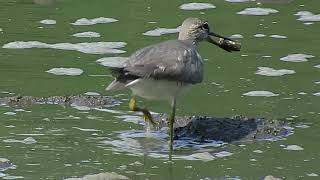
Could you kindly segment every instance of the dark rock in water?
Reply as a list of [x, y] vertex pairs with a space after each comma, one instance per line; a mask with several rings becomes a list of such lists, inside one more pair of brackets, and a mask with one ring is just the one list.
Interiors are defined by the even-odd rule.
[[79, 95], [72, 95], [70, 96], [60, 96], [42, 97], [24, 96], [20, 96], [4, 97], [0, 98], [0, 105], [19, 106], [28, 106], [36, 104], [49, 104], [62, 105], [66, 105], [85, 106], [90, 108], [103, 107], [110, 107], [115, 105], [119, 103], [119, 101], [111, 97], [107, 96], [101, 96]]
[[[232, 118], [221, 118], [201, 116], [194, 116], [190, 117], [181, 117], [177, 118], [177, 123], [179, 123], [175, 129], [175, 139], [193, 139], [199, 142], [203, 142], [211, 140], [229, 142], [240, 141], [269, 140], [269, 139], [273, 140], [280, 139], [289, 135], [292, 132], [286, 128], [284, 128], [288, 125], [284, 122], [276, 121], [268, 121], [264, 119], [247, 118], [239, 116]], [[183, 123], [180, 121], [186, 121]]]

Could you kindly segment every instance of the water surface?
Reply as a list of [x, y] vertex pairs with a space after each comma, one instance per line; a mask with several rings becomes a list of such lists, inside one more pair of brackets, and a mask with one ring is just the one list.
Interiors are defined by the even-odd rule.
[[[86, 53], [92, 49], [88, 48], [82, 51], [72, 50], [70, 44], [57, 48], [28, 48], [22, 49], [0, 48], [0, 97], [16, 95], [39, 96], [69, 95], [90, 92], [114, 96], [123, 102], [117, 106], [102, 110], [78, 109], [54, 105], [40, 105], [24, 107], [12, 107], [0, 106], [0, 157], [10, 160], [14, 167], [0, 173], [3, 178], [50, 179], [61, 179], [105, 172], [115, 172], [133, 179], [202, 179], [208, 177], [214, 179], [236, 178], [241, 179], [258, 179], [270, 174], [287, 179], [307, 179], [320, 174], [319, 134], [320, 102], [320, 70], [314, 67], [319, 65], [319, 35], [320, 22], [301, 22], [295, 14], [302, 11], [308, 11], [315, 15], [319, 14], [320, 1], [316, 0], [284, 1], [277, 3], [273, 1], [246, 2], [221, 0], [202, 2], [214, 4], [215, 8], [196, 10], [183, 10], [178, 8], [185, 2], [175, 0], [156, 1], [78, 0], [25, 0], [21, 1], [4, 0], [0, 1], [0, 46], [10, 43], [20, 41], [28, 42], [32, 41], [41, 42], [48, 46], [64, 43], [122, 42], [128, 45], [113, 49], [122, 54], [116, 54], [98, 50], [99, 53]], [[191, 16], [195, 16], [207, 19], [214, 31], [227, 36], [241, 33], [242, 51], [238, 53], [228, 53], [207, 43], [202, 43], [199, 50], [205, 62], [205, 78], [203, 83], [196, 86], [185, 96], [179, 99], [177, 113], [181, 115], [200, 115], [223, 116], [245, 115], [251, 117], [264, 117], [270, 119], [284, 119], [288, 121], [303, 122], [304, 126], [295, 127], [294, 134], [284, 140], [272, 142], [259, 142], [243, 144], [226, 144], [222, 142], [214, 142], [207, 147], [199, 146], [189, 146], [177, 149], [174, 153], [174, 162], [168, 162], [166, 129], [146, 134], [141, 117], [128, 111], [127, 102], [130, 97], [128, 91], [109, 93], [104, 91], [106, 85], [112, 81], [109, 70], [96, 61], [101, 58], [117, 56], [126, 57], [139, 48], [161, 41], [176, 38], [177, 34], [164, 34], [160, 36], [144, 36], [145, 32], [159, 28], [174, 28], [179, 26], [184, 19]], [[80, 76], [60, 76], [45, 72], [54, 68], [76, 68], [84, 71]], [[165, 102], [156, 102], [141, 100], [140, 104], [160, 113], [169, 112], [169, 105]], [[270, 8], [278, 12], [270, 14], [257, 11], [260, 16], [237, 14], [247, 8]], [[89, 38], [82, 38], [71, 36], [83, 32], [98, 32], [101, 37]], [[272, 92], [278, 96], [246, 96], [242, 94], [254, 92]], [[82, 18], [88, 18], [87, 25], [78, 26], [71, 24]], [[104, 21], [108, 18], [118, 20], [111, 23], [92, 23], [97, 18]], [[257, 70], [262, 67], [268, 67], [270, 71], [257, 75]], [[294, 54], [301, 54], [297, 59], [280, 59]], [[53, 20], [57, 23], [42, 24], [41, 20]], [[256, 34], [264, 35], [257, 39]]]

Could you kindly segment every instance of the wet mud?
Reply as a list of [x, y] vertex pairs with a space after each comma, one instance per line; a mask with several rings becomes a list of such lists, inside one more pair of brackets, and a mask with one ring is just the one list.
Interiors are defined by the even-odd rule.
[[[248, 118], [243, 116], [227, 117], [219, 117], [197, 116], [184, 116], [182, 117], [176, 117], [176, 120], [174, 134], [175, 135], [174, 139], [192, 139], [198, 142], [203, 142], [215, 140], [215, 141], [232, 142], [252, 142], [262, 140], [278, 140], [284, 138], [292, 133], [289, 122], [274, 120], [269, 120], [262, 118]], [[159, 122], [159, 126], [163, 128], [166, 124], [166, 116], [156, 118]]]
[[[288, 128], [290, 126], [286, 121], [269, 120], [262, 118], [248, 118], [243, 116], [227, 117], [192, 116], [177, 116], [175, 122], [174, 139], [191, 139], [200, 142], [212, 141], [235, 142], [242, 142], [247, 141], [251, 142], [261, 140], [277, 140], [286, 137], [292, 133], [292, 129]], [[73, 95], [69, 96], [36, 97], [30, 96], [20, 96], [4, 97], [0, 98], [0, 104], [16, 107], [21, 107], [30, 106], [36, 104], [51, 104], [69, 106], [76, 106], [92, 108], [100, 108], [111, 107], [120, 103], [120, 101], [108, 96]], [[154, 120], [158, 122], [157, 129], [160, 129], [167, 126], [167, 116], [163, 114], [154, 115]]]
[[68, 96], [58, 96], [44, 97], [24, 96], [20, 96], [4, 97], [0, 98], [0, 105], [6, 105], [14, 107], [22, 107], [34, 105], [38, 104], [42, 104], [49, 105], [49, 104], [69, 106], [83, 106], [91, 108], [96, 108], [111, 107], [120, 103], [121, 102], [117, 100], [112, 97], [108, 96], [100, 96], [80, 95], [72, 95]]

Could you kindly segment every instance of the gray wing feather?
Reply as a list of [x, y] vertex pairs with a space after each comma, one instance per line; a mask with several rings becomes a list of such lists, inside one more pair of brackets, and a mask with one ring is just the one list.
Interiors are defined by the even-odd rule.
[[133, 75], [146, 78], [162, 79], [171, 80], [189, 83], [198, 83], [202, 82], [203, 76], [203, 63], [201, 58], [194, 47], [190, 41], [171, 40], [173, 41], [168, 41], [158, 44], [146, 47], [134, 53], [125, 64], [124, 69], [127, 73]]

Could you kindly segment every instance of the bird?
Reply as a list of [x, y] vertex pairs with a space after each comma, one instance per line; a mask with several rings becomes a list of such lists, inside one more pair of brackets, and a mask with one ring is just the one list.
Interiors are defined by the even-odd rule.
[[[131, 88], [132, 96], [129, 102], [129, 107], [131, 111], [135, 111], [142, 112], [146, 122], [156, 125], [149, 110], [137, 106], [136, 97], [138, 96], [146, 99], [155, 100], [167, 100], [171, 105], [171, 113], [168, 120], [170, 138], [169, 142], [172, 148], [174, 133], [173, 125], [175, 120], [177, 98], [187, 89], [194, 85], [203, 82], [203, 61], [197, 49], [200, 42], [207, 41], [229, 52], [240, 50], [241, 44], [233, 40], [210, 31], [208, 21], [195, 17], [191, 17], [184, 20], [180, 28], [178, 39], [169, 40], [145, 47], [136, 51], [119, 67], [110, 67], [111, 73], [115, 79], [107, 86], [106, 91], [112, 91]], [[217, 40], [212, 37], [217, 37]]]

